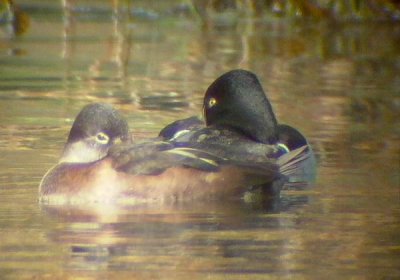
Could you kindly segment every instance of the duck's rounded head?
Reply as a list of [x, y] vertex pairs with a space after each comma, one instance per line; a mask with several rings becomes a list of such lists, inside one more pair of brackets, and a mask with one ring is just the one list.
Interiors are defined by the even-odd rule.
[[95, 103], [87, 105], [83, 108], [75, 119], [69, 134], [67, 142], [64, 148], [62, 157], [60, 162], [70, 162], [83, 163], [96, 161], [106, 156], [109, 149], [115, 142], [130, 142], [131, 138], [127, 122], [121, 114], [110, 105], [101, 103]]
[[270, 103], [256, 75], [249, 71], [238, 69], [227, 72], [215, 80], [209, 87], [206, 92], [203, 105], [204, 116], [207, 126], [213, 125], [218, 126], [226, 126], [232, 128], [261, 143], [275, 144], [278, 138], [277, 133], [277, 122]]

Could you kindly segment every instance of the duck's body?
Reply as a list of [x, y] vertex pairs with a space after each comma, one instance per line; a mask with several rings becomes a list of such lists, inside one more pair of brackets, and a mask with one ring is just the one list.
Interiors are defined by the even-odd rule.
[[49, 204], [80, 203], [115, 203], [168, 202], [204, 199], [212, 200], [219, 199], [238, 199], [244, 193], [249, 182], [258, 183], [265, 182], [265, 177], [269, 181], [278, 174], [276, 167], [272, 165], [268, 173], [244, 172], [242, 167], [231, 165], [222, 166], [215, 172], [179, 166], [170, 167], [161, 173], [153, 175], [147, 174], [133, 174], [116, 170], [113, 166], [113, 161], [111, 157], [94, 163], [81, 165], [64, 163], [57, 166], [49, 172], [42, 183], [41, 196], [41, 201]]
[[[178, 144], [170, 142], [163, 142], [151, 141], [134, 144], [130, 142], [129, 133], [126, 124], [113, 108], [103, 104], [93, 104], [84, 108], [74, 122], [62, 157], [57, 165], [48, 171], [42, 180], [39, 188], [40, 202], [53, 204], [82, 203], [96, 202], [109, 203], [163, 202], [168, 201], [202, 199], [229, 199], [240, 198], [243, 193], [247, 191], [249, 185], [257, 185], [272, 182], [282, 177], [279, 170], [284, 166], [291, 165], [296, 156], [281, 160], [276, 160], [272, 158], [253, 158], [255, 154], [244, 152], [223, 153], [212, 149], [206, 150], [194, 143]], [[121, 140], [122, 144], [117, 144], [117, 140]], [[110, 116], [115, 120], [109, 121]]]

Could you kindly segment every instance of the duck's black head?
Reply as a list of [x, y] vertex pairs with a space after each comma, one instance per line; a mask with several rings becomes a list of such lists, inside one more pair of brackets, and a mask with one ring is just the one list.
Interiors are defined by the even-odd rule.
[[111, 105], [99, 103], [93, 103], [84, 107], [77, 116], [71, 128], [67, 142], [65, 146], [61, 161], [64, 162], [91, 162], [102, 158], [107, 155], [109, 149], [116, 141], [126, 142], [130, 142], [131, 138], [127, 122], [121, 114], [115, 109]]
[[207, 125], [227, 126], [236, 130], [259, 142], [271, 144], [275, 144], [277, 140], [277, 122], [271, 106], [256, 75], [249, 71], [237, 69], [227, 72], [215, 80], [209, 87], [206, 92], [203, 105], [204, 116]]

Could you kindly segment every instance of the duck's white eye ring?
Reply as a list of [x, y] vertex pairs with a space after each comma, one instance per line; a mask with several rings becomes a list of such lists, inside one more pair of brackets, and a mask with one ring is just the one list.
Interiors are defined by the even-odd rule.
[[106, 134], [102, 132], [100, 132], [95, 136], [96, 142], [97, 142], [101, 144], [108, 144], [110, 140], [109, 136]]
[[211, 97], [208, 101], [207, 103], [207, 107], [210, 108], [214, 106], [218, 103], [216, 98]]

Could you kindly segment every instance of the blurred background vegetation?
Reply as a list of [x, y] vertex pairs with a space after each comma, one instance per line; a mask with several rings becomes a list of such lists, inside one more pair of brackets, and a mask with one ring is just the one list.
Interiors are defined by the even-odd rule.
[[376, 20], [400, 20], [400, 1], [396, 0], [382, 0], [378, 1], [374, 0], [193, 0], [192, 4], [202, 19], [207, 21], [212, 13], [220, 13], [229, 10], [239, 12], [245, 15], [264, 18], [273, 17], [282, 17], [290, 19], [337, 20], [335, 21]]
[[[212, 25], [231, 25], [235, 23], [237, 19], [249, 18], [254, 19], [269, 19], [282, 18], [290, 20], [304, 20], [319, 21], [342, 22], [365, 21], [387, 21], [391, 22], [400, 20], [400, 0], [191, 0], [184, 0], [180, 1], [152, 1], [154, 6], [162, 6], [171, 5], [169, 15], [198, 17], [205, 26]], [[24, 6], [19, 6], [19, 1], [11, 0], [0, 0], [0, 24], [9, 36], [18, 36], [24, 34], [28, 29], [30, 25], [30, 20], [28, 15], [24, 9], [26, 5], [26, 0]], [[130, 7], [130, 17], [145, 18], [149, 19], [161, 16], [152, 10], [138, 10], [133, 8], [137, 2], [142, 2], [144, 1], [122, 0], [103, 0], [104, 4], [111, 5], [115, 11], [121, 6], [126, 6]], [[86, 2], [90, 3], [90, 0], [79, 1], [73, 0], [67, 0], [53, 1], [44, 0], [43, 3], [56, 5], [64, 7], [65, 12], [70, 12], [74, 10], [74, 4], [78, 3]]]

